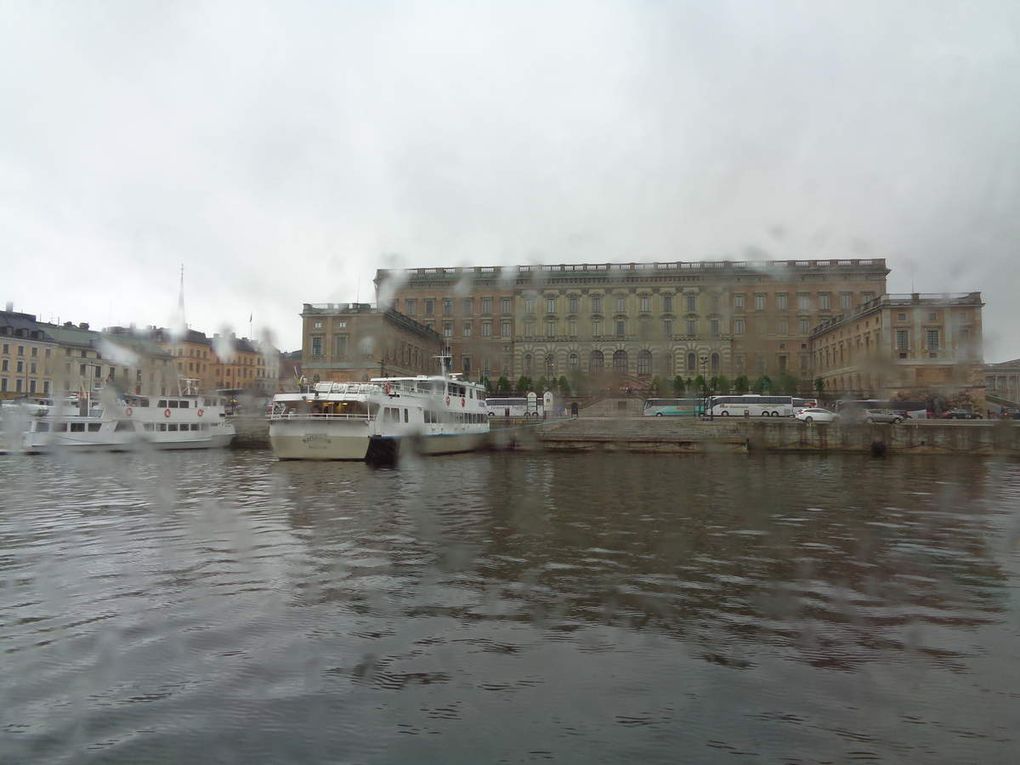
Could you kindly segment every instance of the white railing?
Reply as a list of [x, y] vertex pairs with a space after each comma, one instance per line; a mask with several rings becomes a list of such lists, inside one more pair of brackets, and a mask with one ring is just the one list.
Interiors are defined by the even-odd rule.
[[372, 419], [372, 415], [362, 414], [322, 413], [300, 413], [292, 412], [290, 413], [274, 413], [267, 415], [267, 419], [271, 421], [335, 420], [358, 421], [368, 421]]

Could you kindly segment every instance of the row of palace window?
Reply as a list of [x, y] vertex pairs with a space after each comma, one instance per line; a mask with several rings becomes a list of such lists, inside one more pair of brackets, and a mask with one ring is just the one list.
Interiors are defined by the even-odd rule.
[[[6, 377], [0, 377], [0, 392], [37, 393], [37, 382], [34, 378], [27, 381], [27, 392], [24, 387], [25, 381], [23, 378], [17, 378], [13, 380], [13, 387], [11, 387], [11, 381]], [[44, 380], [42, 387], [42, 394], [50, 394], [50, 380]]]
[[[821, 366], [823, 358], [825, 369], [836, 363], [849, 363], [854, 345], [849, 341], [839, 341], [838, 346], [834, 344], [817, 352], [817, 361]], [[907, 329], [896, 329], [894, 339], [895, 350], [899, 358], [904, 359], [908, 358], [911, 347], [911, 331]], [[941, 347], [941, 330], [937, 328], [930, 328], [925, 330], [925, 349], [930, 357], [937, 357]], [[870, 336], [856, 337], [856, 347], [858, 351], [864, 350], [866, 353], [870, 348]], [[963, 329], [960, 334], [965, 341], [970, 339], [969, 329]]]
[[[38, 357], [39, 347], [33, 345], [30, 349], [30, 356], [34, 358]], [[2, 346], [2, 355], [11, 355], [10, 350], [10, 344], [4, 343]], [[16, 355], [20, 357], [25, 356], [25, 345], [18, 345]], [[45, 348], [45, 358], [51, 358], [51, 348]], [[70, 355], [70, 349], [68, 349], [68, 355]]]
[[[419, 301], [423, 304], [423, 316], [435, 317], [439, 307], [442, 316], [454, 316], [455, 298], [404, 298], [403, 313], [414, 318], [418, 315]], [[829, 292], [808, 293], [797, 292], [797, 310], [804, 312], [813, 310], [813, 298], [817, 298], [818, 310], [828, 311], [833, 309], [833, 294]], [[694, 293], [678, 295], [659, 295], [662, 313], [674, 313], [674, 296], [682, 299], [686, 313], [697, 313], [699, 295]], [[544, 300], [546, 314], [556, 314], [560, 306], [560, 296], [537, 297], [525, 296], [523, 300], [525, 314], [536, 314], [540, 299]], [[601, 314], [604, 310], [604, 298], [614, 300], [616, 313], [625, 313], [627, 309], [627, 296], [614, 296], [590, 295], [590, 314]], [[784, 311], [790, 309], [790, 293], [773, 293], [775, 310]], [[766, 311], [769, 293], [755, 293], [751, 296], [754, 311]], [[472, 297], [461, 298], [461, 316], [471, 316], [475, 314], [476, 299]], [[580, 312], [580, 296], [569, 295], [565, 297], [567, 313], [575, 314]], [[841, 311], [851, 310], [853, 306], [853, 292], [842, 292], [838, 294]], [[504, 315], [513, 315], [513, 297], [500, 297], [499, 302], [499, 312]], [[482, 315], [492, 314], [495, 301], [494, 297], [480, 297], [479, 302]], [[638, 298], [640, 312], [647, 313], [652, 311], [652, 295], [642, 293]], [[733, 309], [738, 312], [747, 310], [746, 294], [732, 294]], [[719, 294], [708, 294], [709, 311], [719, 312], [720, 298]], [[861, 297], [863, 303], [875, 298], [874, 292], [863, 292]]]
[[[614, 319], [608, 324], [612, 329], [612, 336], [623, 338], [627, 336], [627, 319]], [[699, 332], [699, 319], [689, 318], [682, 320], [685, 336], [697, 336]], [[553, 338], [559, 335], [559, 320], [549, 319], [544, 322], [544, 337]], [[790, 324], [788, 318], [778, 318], [774, 324], [775, 334], [785, 336], [790, 334]], [[733, 318], [733, 334], [739, 336], [747, 333], [749, 322], [746, 318]], [[591, 324], [591, 337], [606, 337], [603, 319], [592, 319]], [[662, 319], [662, 333], [665, 338], [673, 338], [676, 324], [673, 318]], [[708, 322], [708, 337], [719, 337], [721, 333], [721, 319], [711, 318]], [[538, 337], [536, 322], [526, 320], [523, 325], [523, 337]], [[571, 337], [578, 337], [577, 319], [571, 317], [566, 320], [566, 336]], [[508, 338], [512, 336], [512, 320], [502, 320], [499, 325], [500, 337]], [[480, 324], [480, 336], [484, 338], [493, 337], [493, 322], [482, 320]], [[473, 337], [474, 327], [472, 320], [461, 321], [461, 336], [465, 338]], [[453, 338], [455, 334], [454, 322], [450, 321], [442, 323], [442, 335], [446, 338]], [[811, 324], [807, 318], [800, 318], [798, 324], [799, 335], [806, 335], [810, 332]], [[649, 336], [648, 326], [643, 323], [641, 334], [645, 337]], [[429, 328], [434, 328], [434, 322], [425, 322]]]
[[[688, 372], [696, 373], [700, 370], [716, 375], [720, 372], [720, 354], [714, 353], [705, 357], [703, 363], [699, 363], [699, 355], [689, 351], [686, 355], [686, 368]], [[637, 353], [636, 364], [637, 375], [651, 375], [653, 367], [653, 355], [651, 351], [643, 350]], [[624, 350], [616, 350], [611, 357], [612, 370], [626, 374], [629, 370], [629, 353]], [[605, 354], [601, 351], [591, 351], [588, 360], [588, 371], [593, 374], [598, 374], [606, 368]], [[544, 357], [545, 376], [550, 377], [556, 373], [555, 354], [547, 353]], [[525, 354], [523, 358], [523, 373], [528, 376], [533, 375], [535, 359], [532, 354]], [[567, 360], [568, 371], [580, 371], [580, 356], [576, 353], [570, 353]], [[672, 353], [667, 358], [672, 360]]]

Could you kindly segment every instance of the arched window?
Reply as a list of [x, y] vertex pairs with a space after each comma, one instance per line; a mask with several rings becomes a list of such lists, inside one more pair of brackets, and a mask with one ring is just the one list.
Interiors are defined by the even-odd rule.
[[697, 358], [695, 352], [690, 352], [687, 354], [686, 367], [688, 372], [695, 372], [697, 368]]
[[628, 359], [627, 352], [623, 350], [619, 350], [613, 353], [613, 370], [620, 373], [626, 373], [628, 370]]
[[711, 367], [711, 375], [718, 375], [720, 370], [720, 357], [718, 353], [712, 353], [710, 361]]
[[579, 359], [578, 354], [574, 353], [569, 354], [568, 364], [569, 368], [572, 372], [578, 370], [579, 366]]
[[646, 350], [643, 350], [638, 353], [637, 360], [637, 371], [638, 375], [650, 375], [652, 368], [652, 355], [650, 351]]
[[547, 378], [552, 378], [555, 374], [555, 358], [553, 353], [547, 353], [545, 357], [545, 367], [546, 371], [545, 373]]
[[600, 351], [592, 351], [590, 359], [590, 372], [593, 374], [598, 374], [602, 372], [605, 365], [604, 354]]

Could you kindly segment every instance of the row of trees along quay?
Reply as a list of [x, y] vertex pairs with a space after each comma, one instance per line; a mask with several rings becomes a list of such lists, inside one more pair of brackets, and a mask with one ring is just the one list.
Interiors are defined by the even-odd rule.
[[[522, 394], [533, 391], [540, 394], [550, 390], [562, 398], [587, 396], [599, 392], [627, 393], [654, 397], [715, 394], [719, 395], [747, 393], [789, 395], [803, 394], [801, 381], [790, 375], [780, 375], [774, 380], [766, 375], [752, 379], [745, 375], [741, 375], [731, 380], [725, 375], [707, 377], [700, 374], [694, 377], [676, 376], [672, 379], [656, 377], [646, 380], [637, 381], [608, 374], [597, 377], [584, 375], [564, 376], [549, 378], [542, 376], [536, 380], [527, 376], [521, 376], [515, 384], [503, 375], [495, 381], [483, 376], [480, 380], [490, 395]], [[817, 380], [814, 387], [817, 394], [821, 392], [821, 380]]]

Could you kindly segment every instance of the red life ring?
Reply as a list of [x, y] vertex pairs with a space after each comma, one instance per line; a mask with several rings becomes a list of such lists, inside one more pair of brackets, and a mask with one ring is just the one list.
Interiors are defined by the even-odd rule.
[[384, 391], [386, 395], [392, 395], [392, 385], [389, 383], [385, 383], [384, 387]]
[[197, 415], [198, 417], [202, 417], [204, 414], [204, 409], [200, 408], [197, 411]]
[[168, 419], [171, 415], [171, 410], [167, 407], [164, 411], [164, 417]]
[[129, 417], [132, 416], [133, 408], [129, 406], [125, 408], [125, 415]]
[[449, 405], [451, 400], [449, 395], [447, 395], [445, 399], [445, 402], [448, 407]]

